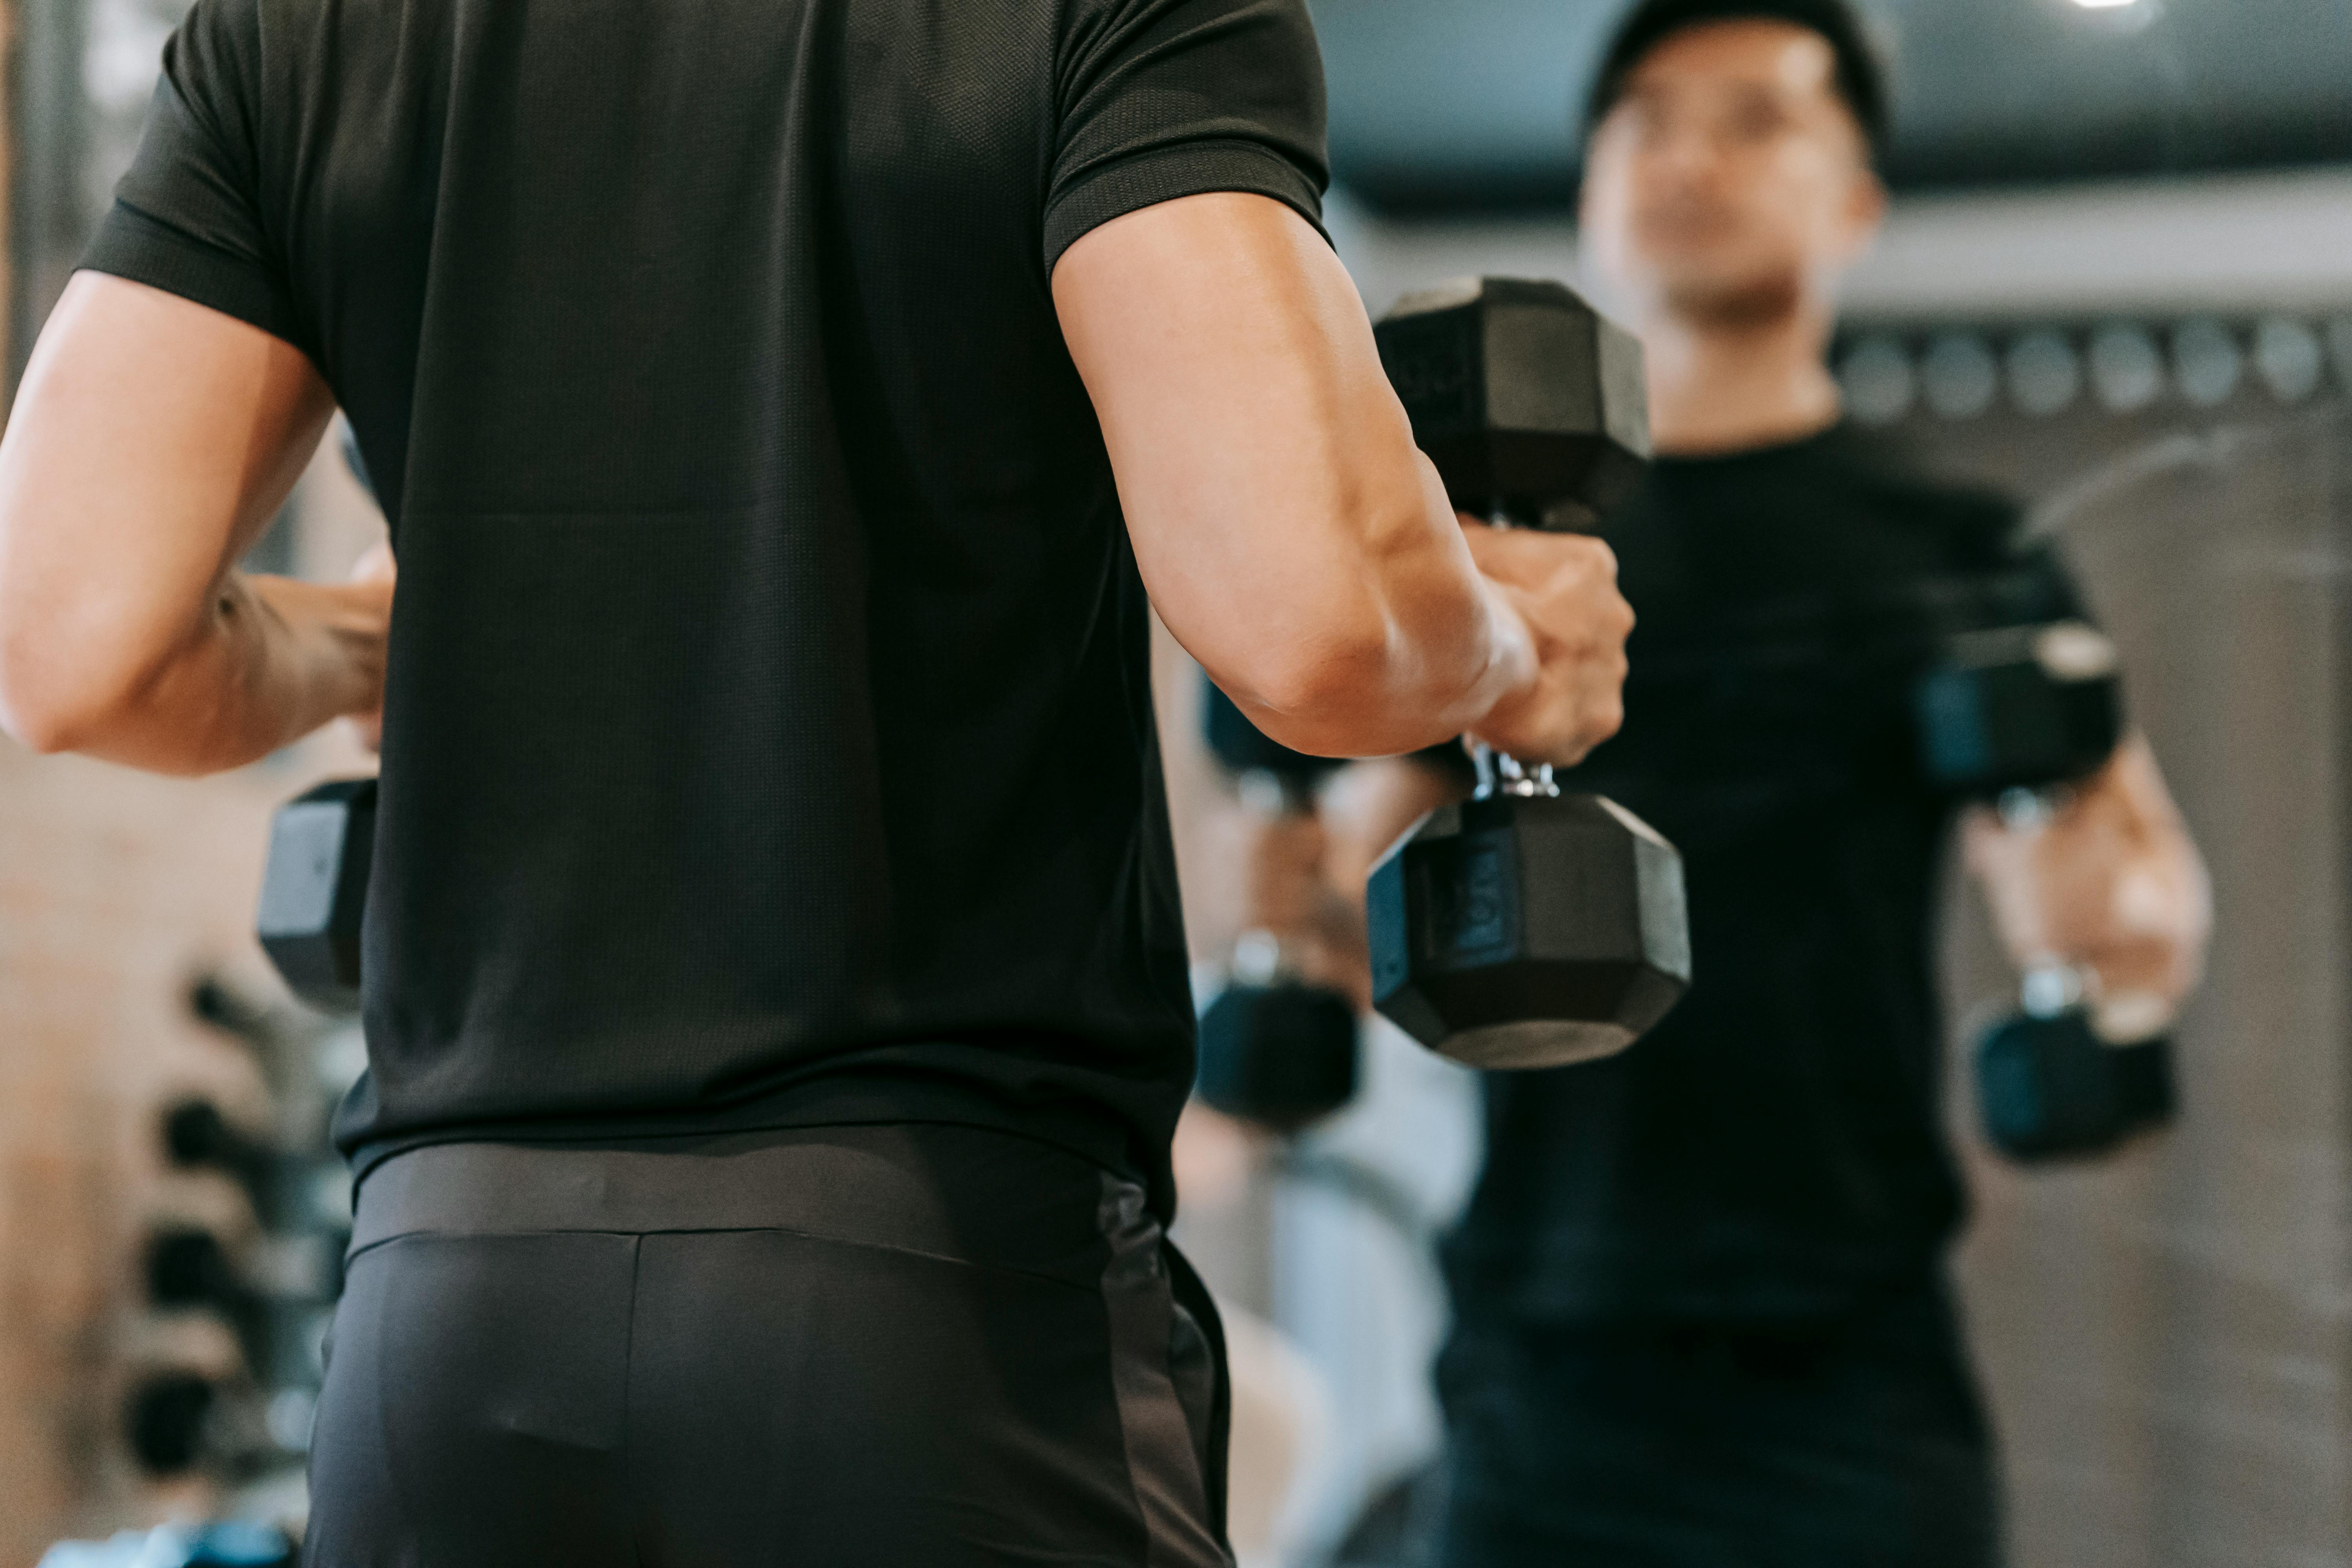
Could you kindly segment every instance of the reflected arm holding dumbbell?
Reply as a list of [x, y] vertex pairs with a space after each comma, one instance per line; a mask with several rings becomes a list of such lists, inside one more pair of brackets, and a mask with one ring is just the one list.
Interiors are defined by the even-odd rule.
[[2023, 974], [2022, 1014], [1985, 1032], [1975, 1049], [1978, 1098], [1989, 1137], [2012, 1157], [2029, 1160], [2096, 1155], [2172, 1120], [2177, 1109], [2168, 1029], [2200, 973], [2211, 914], [2207, 877], [2146, 742], [2126, 730], [2116, 652], [2104, 635], [2077, 620], [1963, 634], [1918, 687], [1922, 760], [1929, 777], [1965, 800], [1966, 863], [1986, 890], [1999, 934]]
[[1966, 865], [1984, 890], [1997, 931], [2011, 959], [2029, 975], [2063, 966], [2087, 977], [2088, 1001], [2103, 1034], [2124, 1039], [2166, 1028], [2200, 977], [2212, 920], [2210, 880], [2147, 742], [2134, 735], [2096, 774], [2067, 792], [2045, 819], [1979, 806], [1968, 813], [1964, 831]]

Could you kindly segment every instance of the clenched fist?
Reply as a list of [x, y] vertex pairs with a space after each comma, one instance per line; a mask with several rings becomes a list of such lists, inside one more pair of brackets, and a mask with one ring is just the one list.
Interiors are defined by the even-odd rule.
[[1635, 615], [1617, 588], [1617, 560], [1609, 546], [1598, 539], [1574, 534], [1496, 530], [1465, 516], [1462, 521], [1474, 560], [1496, 596], [1526, 625], [1538, 667], [1535, 681], [1496, 706], [1472, 731], [1474, 738], [1526, 763], [1571, 766], [1620, 729], [1623, 719], [1622, 688], [1627, 671], [1625, 646]]

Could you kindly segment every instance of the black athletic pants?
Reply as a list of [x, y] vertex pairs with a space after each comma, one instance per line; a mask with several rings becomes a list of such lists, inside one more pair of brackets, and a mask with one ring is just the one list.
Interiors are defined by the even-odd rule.
[[1922, 1279], [1832, 1320], [1792, 1325], [1641, 1323], [1573, 1328], [1472, 1321], [1458, 1327], [1439, 1364], [1449, 1427], [1448, 1489], [1442, 1563], [1447, 1568], [1988, 1568], [2000, 1562], [1996, 1486], [1989, 1437], [1948, 1296], [1939, 1281]]
[[1133, 1184], [1044, 1143], [974, 1128], [900, 1125], [822, 1129], [593, 1148], [465, 1144], [422, 1149], [390, 1159], [365, 1178], [310, 1458], [314, 1508], [302, 1561], [317, 1568], [951, 1568], [1009, 1565], [1223, 1566], [1223, 1367], [1215, 1314]]

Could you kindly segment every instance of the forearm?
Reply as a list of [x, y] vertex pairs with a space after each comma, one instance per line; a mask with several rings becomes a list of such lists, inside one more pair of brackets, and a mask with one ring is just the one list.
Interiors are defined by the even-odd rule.
[[1362, 302], [1327, 244], [1294, 214], [1264, 197], [1215, 195], [1164, 204], [1104, 226], [1071, 247], [1053, 279], [1065, 336], [1098, 414], [1142, 576], [1168, 628], [1269, 736], [1299, 751], [1340, 757], [1406, 752], [1468, 728], [1510, 691], [1534, 681], [1536, 654], [1517, 614], [1481, 578], [1434, 470], [1414, 447], [1411, 426], [1382, 369]]
[[1288, 659], [1262, 659], [1256, 671], [1235, 671], [1227, 689], [1260, 727], [1297, 751], [1337, 756], [1383, 756], [1412, 752], [1473, 729], [1502, 702], [1531, 687], [1537, 673], [1536, 647], [1521, 616], [1475, 565], [1436, 476], [1407, 445], [1413, 489], [1368, 504], [1356, 497], [1355, 529], [1339, 534], [1322, 563], [1299, 563], [1291, 583], [1336, 582], [1342, 588], [1321, 602], [1294, 588], [1304, 613], [1292, 622], [1304, 634]]
[[389, 595], [369, 584], [323, 586], [278, 577], [230, 574], [182, 638], [112, 700], [67, 719], [46, 733], [27, 737], [42, 751], [70, 751], [158, 773], [197, 775], [234, 768], [258, 759], [344, 714], [366, 710], [379, 700], [389, 615]]

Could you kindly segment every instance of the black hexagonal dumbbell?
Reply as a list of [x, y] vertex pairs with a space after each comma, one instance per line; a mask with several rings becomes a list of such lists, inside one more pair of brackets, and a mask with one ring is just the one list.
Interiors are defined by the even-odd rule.
[[362, 928], [370, 874], [377, 795], [376, 779], [343, 779], [321, 784], [281, 806], [273, 820], [257, 925], [260, 943], [290, 989], [310, 1005], [327, 1012], [350, 1012], [360, 1005]]
[[[191, 1368], [158, 1367], [135, 1379], [124, 1396], [121, 1414], [125, 1443], [142, 1471], [162, 1479], [204, 1472], [230, 1482], [246, 1481], [269, 1470], [298, 1464], [308, 1441], [307, 1405], [281, 1400], [276, 1416], [261, 1391], [244, 1380], [221, 1379]], [[276, 1562], [284, 1558], [261, 1555], [229, 1561]], [[278, 1431], [299, 1424], [301, 1430]]]
[[2028, 975], [2025, 1011], [1987, 1028], [1976, 1044], [1975, 1079], [1981, 1120], [1989, 1140], [2009, 1156], [2025, 1162], [2080, 1158], [2102, 1153], [2174, 1120], [2178, 1107], [2169, 1040], [2162, 1032], [2102, 1029], [2100, 1017], [2081, 1002], [2081, 977], [2069, 969], [2049, 969]]
[[[1956, 795], [1992, 805], [2013, 831], [2034, 832], [2063, 807], [2066, 790], [2107, 764], [2126, 732], [2118, 660], [2111, 640], [2083, 621], [2066, 620], [1968, 632], [1951, 639], [1939, 663], [1921, 679], [1916, 693], [1921, 763], [1930, 779]], [[2128, 1006], [2095, 1007], [2092, 975], [2056, 961], [2034, 966], [2022, 977], [2022, 1011], [1987, 1028], [1976, 1043], [1975, 1075], [1980, 1117], [1990, 1141], [2014, 1158], [2028, 1161], [2094, 1156], [2171, 1121], [2178, 1110], [2169, 1045], [2160, 1015], [2134, 1017]]]
[[[1385, 1015], [1433, 1050], [1478, 1068], [1534, 1069], [1592, 1058], [1622, 1049], [1662, 1018], [1689, 985], [1691, 963], [1681, 859], [1665, 839], [1612, 801], [1561, 794], [1549, 770], [1474, 749], [1481, 784], [1474, 799], [1433, 814], [1375, 868], [1367, 893], [1375, 1001]], [[1455, 507], [1506, 526], [1580, 530], [1629, 494], [1641, 477], [1650, 447], [1640, 346], [1560, 284], [1483, 278], [1407, 296], [1376, 328], [1382, 362]]]
[[[1218, 1110], [1285, 1132], [1294, 1132], [1345, 1106], [1356, 1093], [1359, 1033], [1353, 1006], [1344, 994], [1302, 979], [1284, 933], [1260, 930], [1245, 932], [1236, 943], [1226, 985], [1201, 1018], [1196, 1094]], [[1212, 752], [1238, 781], [1244, 801], [1272, 815], [1313, 815], [1317, 784], [1339, 764], [1292, 751], [1266, 738], [1221, 690], [1209, 684], [1204, 690], [1203, 730]]]

